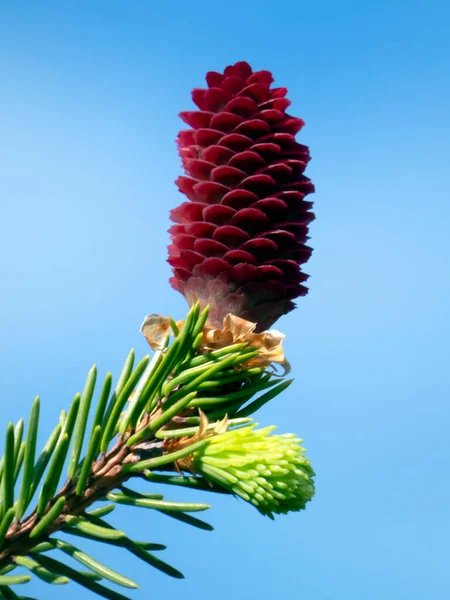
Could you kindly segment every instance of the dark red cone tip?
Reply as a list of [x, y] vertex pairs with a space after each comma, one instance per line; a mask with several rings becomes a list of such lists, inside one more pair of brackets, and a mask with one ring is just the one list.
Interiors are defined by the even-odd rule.
[[303, 121], [285, 113], [291, 102], [286, 98], [287, 88], [270, 88], [274, 78], [269, 71], [254, 72], [245, 61], [225, 68], [224, 73], [210, 72], [206, 75], [208, 89], [193, 89], [192, 98], [199, 110], [182, 112], [179, 117], [192, 128], [179, 132], [177, 143], [185, 173], [175, 183], [188, 200], [170, 212], [174, 224], [170, 229], [172, 243], [169, 247], [169, 262], [174, 270], [171, 285], [185, 296], [190, 305], [197, 300], [210, 305], [210, 323], [220, 326], [225, 315], [231, 313], [258, 324], [259, 332], [268, 328], [280, 317], [295, 308], [294, 299], [307, 293], [304, 283], [308, 277], [300, 268], [311, 257], [312, 249], [307, 245], [309, 224], [314, 218], [311, 202], [305, 201], [305, 197], [314, 191], [314, 186], [303, 173], [310, 158], [308, 146], [297, 143], [295, 136], [304, 125]]

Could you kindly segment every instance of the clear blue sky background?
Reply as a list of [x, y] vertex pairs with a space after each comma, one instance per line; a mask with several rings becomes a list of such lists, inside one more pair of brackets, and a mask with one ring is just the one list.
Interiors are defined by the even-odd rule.
[[[185, 300], [169, 288], [166, 255], [168, 211], [183, 199], [172, 182], [181, 171], [174, 140], [181, 125], [177, 112], [191, 108], [190, 90], [204, 83], [204, 74], [241, 59], [273, 72], [278, 84], [288, 86], [293, 113], [307, 121], [299, 140], [310, 145], [313, 159], [307, 171], [317, 185], [310, 295], [278, 326], [289, 334], [286, 347], [297, 380], [290, 390], [258, 415], [261, 424], [279, 423], [281, 431], [295, 431], [304, 438], [317, 474], [317, 495], [306, 512], [268, 521], [243, 502], [204, 494], [214, 504], [208, 516], [216, 532], [202, 532], [145, 511], [121, 511], [115, 523], [128, 522], [130, 534], [169, 545], [164, 557], [187, 574], [185, 582], [171, 580], [129, 556], [98, 547], [92, 552], [143, 583], [135, 598], [235, 598], [333, 600], [440, 600], [450, 596], [449, 349], [449, 272], [450, 44], [448, 38], [450, 5], [444, 1], [255, 2], [246, 0], [170, 2], [93, 0], [85, 3], [3, 1], [0, 7], [0, 309], [0, 384], [2, 392], [2, 426], [27, 414], [35, 393], [42, 394], [43, 436], [80, 386], [91, 363], [116, 373], [131, 346], [142, 356], [148, 350], [138, 331], [143, 315], [153, 312], [183, 317]], [[23, 593], [48, 599], [90, 597], [90, 593], [74, 585], [56, 589], [33, 582]], [[169, 499], [182, 496], [168, 489]]]

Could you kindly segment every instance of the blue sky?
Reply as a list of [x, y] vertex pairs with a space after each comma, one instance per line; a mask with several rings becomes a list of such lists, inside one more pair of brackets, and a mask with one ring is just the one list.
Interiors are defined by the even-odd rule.
[[[116, 373], [131, 346], [142, 356], [148, 350], [138, 331], [143, 315], [153, 312], [183, 317], [185, 300], [169, 288], [166, 258], [168, 211], [182, 200], [173, 183], [181, 171], [174, 140], [181, 125], [177, 112], [191, 108], [190, 89], [203, 85], [205, 73], [245, 59], [256, 69], [271, 69], [278, 84], [288, 86], [293, 113], [307, 121], [299, 139], [310, 146], [313, 158], [307, 172], [316, 184], [316, 220], [312, 226], [311, 292], [278, 326], [289, 335], [285, 346], [296, 380], [287, 393], [259, 413], [258, 420], [301, 435], [317, 473], [317, 495], [306, 512], [268, 521], [243, 502], [224, 497], [204, 497], [214, 505], [207, 515], [216, 532], [205, 533], [144, 512], [121, 511], [117, 523], [126, 521], [131, 534], [169, 545], [164, 557], [186, 574], [186, 581], [173, 581], [128, 556], [97, 548], [93, 553], [143, 583], [133, 597], [238, 598], [332, 600], [417, 600], [449, 597], [448, 553], [450, 532], [449, 372], [450, 306], [449, 260], [450, 50], [448, 38], [449, 4], [443, 1], [314, 2], [178, 2], [23, 2], [16, 0], [0, 6], [0, 281], [0, 376], [4, 424], [27, 414], [36, 392], [42, 396], [43, 436], [80, 386], [92, 363]], [[89, 593], [72, 585], [54, 590], [34, 582], [24, 593], [47, 598], [89, 598]], [[183, 497], [168, 489], [168, 497]]]

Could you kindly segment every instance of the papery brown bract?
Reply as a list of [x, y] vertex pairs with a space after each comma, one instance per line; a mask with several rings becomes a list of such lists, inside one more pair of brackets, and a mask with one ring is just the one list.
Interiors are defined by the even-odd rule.
[[274, 78], [269, 71], [254, 72], [245, 61], [226, 68], [224, 73], [209, 72], [206, 77], [208, 89], [194, 89], [191, 97], [200, 110], [183, 112], [179, 115], [191, 128], [180, 132], [177, 143], [186, 175], [179, 177], [176, 184], [188, 200], [170, 212], [174, 224], [170, 229], [172, 243], [169, 247], [169, 262], [173, 268], [172, 286], [183, 294], [191, 305], [197, 300], [210, 306], [210, 324], [221, 326], [224, 316], [230, 313], [258, 324], [257, 331], [268, 329], [278, 318], [295, 308], [294, 299], [307, 293], [304, 283], [308, 277], [300, 268], [310, 257], [312, 250], [306, 245], [309, 224], [314, 218], [312, 204], [303, 198], [315, 190], [309, 179], [303, 174], [310, 157], [308, 148], [294, 140], [304, 122], [285, 113], [290, 103], [286, 98], [287, 88], [270, 88]]

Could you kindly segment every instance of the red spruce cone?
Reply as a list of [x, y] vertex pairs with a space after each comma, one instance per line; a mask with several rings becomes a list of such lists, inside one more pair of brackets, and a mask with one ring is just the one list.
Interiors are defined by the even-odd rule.
[[309, 223], [313, 220], [312, 203], [304, 200], [305, 196], [314, 191], [314, 186], [303, 173], [310, 158], [308, 147], [296, 142], [295, 137], [305, 123], [285, 113], [291, 102], [286, 99], [287, 88], [269, 88], [274, 79], [269, 71], [254, 72], [245, 61], [226, 68], [224, 74], [209, 72], [206, 77], [208, 89], [193, 89], [192, 99], [200, 110], [183, 112], [179, 115], [192, 129], [181, 131], [176, 139], [186, 174], [177, 179], [176, 184], [188, 200], [170, 212], [174, 224], [169, 231], [172, 238], [168, 261], [173, 268], [172, 286], [183, 294], [191, 305], [197, 300], [210, 305], [210, 323], [221, 327], [223, 317], [229, 312], [258, 324], [259, 332], [268, 328], [280, 317], [295, 308], [294, 299], [307, 293], [304, 283], [308, 277], [299, 267], [311, 257], [312, 249], [306, 245]]

